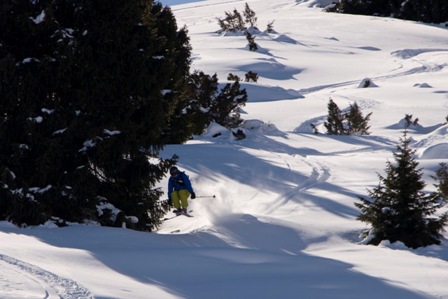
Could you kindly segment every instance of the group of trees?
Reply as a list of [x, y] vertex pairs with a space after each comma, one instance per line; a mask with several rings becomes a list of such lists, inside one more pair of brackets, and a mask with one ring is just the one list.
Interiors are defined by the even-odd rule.
[[[368, 124], [370, 117], [372, 113], [368, 113], [365, 117], [356, 102], [351, 104], [347, 112], [343, 112], [334, 101], [330, 98], [328, 105], [328, 115], [327, 120], [324, 124], [328, 135], [367, 135], [371, 134], [368, 131], [370, 127]], [[315, 125], [311, 124], [316, 133], [318, 133], [318, 130]]]
[[448, 2], [444, 0], [374, 0], [340, 0], [328, 8], [327, 10], [333, 12], [338, 12], [352, 14], [374, 15], [399, 18], [409, 20], [419, 21], [427, 23], [441, 23], [448, 22]]
[[[216, 75], [211, 77], [201, 73], [190, 73], [191, 48], [186, 28], [177, 28], [176, 21], [170, 9], [150, 0], [133, 1], [61, 0], [39, 1], [18, 0], [4, 2], [0, 8], [0, 92], [0, 190], [0, 218], [24, 225], [40, 224], [50, 219], [79, 222], [89, 219], [108, 225], [121, 226], [124, 222], [129, 227], [141, 230], [151, 230], [160, 225], [165, 210], [157, 203], [163, 192], [153, 186], [165, 176], [169, 167], [176, 163], [175, 159], [158, 160], [158, 153], [167, 143], [181, 143], [204, 130], [212, 120], [230, 128], [239, 123], [239, 116], [233, 113], [236, 107], [245, 103], [247, 96], [238, 83], [228, 84], [219, 91]], [[122, 212], [113, 215], [111, 206]]]
[[223, 32], [245, 32], [249, 28], [255, 28], [257, 21], [256, 13], [251, 9], [247, 3], [245, 3], [245, 8], [242, 14], [236, 9], [231, 12], [225, 12], [225, 17], [221, 19], [218, 19], [218, 23], [220, 27]]
[[[253, 34], [259, 32], [258, 28], [256, 27], [257, 21], [257, 17], [255, 12], [251, 9], [247, 3], [245, 3], [245, 9], [241, 14], [236, 8], [231, 12], [225, 12], [225, 18], [218, 19], [218, 23], [221, 29], [220, 32], [240, 32], [244, 34], [248, 43], [249, 49], [251, 51], [258, 51], [258, 46], [255, 40], [256, 36]], [[272, 21], [267, 24], [267, 32], [273, 32], [273, 27], [274, 21]]]
[[[399, 241], [411, 248], [416, 248], [433, 244], [440, 244], [441, 233], [448, 222], [448, 211], [437, 217], [433, 215], [448, 202], [448, 168], [445, 163], [441, 163], [439, 168], [432, 177], [436, 182], [436, 192], [424, 192], [426, 184], [422, 178], [423, 174], [422, 169], [418, 169], [418, 163], [415, 158], [415, 151], [410, 148], [410, 140], [407, 136], [408, 126], [417, 124], [419, 118], [413, 119], [412, 115], [406, 114], [405, 118], [404, 135], [394, 154], [395, 162], [387, 162], [386, 176], [379, 175], [380, 182], [378, 186], [368, 191], [369, 198], [358, 197], [360, 201], [354, 204], [361, 212], [357, 219], [372, 225], [364, 233], [364, 243], [377, 245], [384, 240], [388, 240], [393, 243]], [[329, 135], [368, 135], [368, 123], [371, 113], [364, 117], [357, 104], [351, 104], [347, 112], [343, 113], [331, 98], [328, 104], [328, 117], [324, 125]]]
[[422, 178], [423, 174], [422, 169], [417, 168], [419, 164], [415, 158], [415, 151], [410, 148], [410, 141], [406, 131], [394, 155], [395, 162], [388, 162], [385, 170], [386, 176], [378, 175], [380, 180], [378, 186], [368, 191], [369, 199], [359, 197], [360, 202], [355, 204], [361, 211], [358, 220], [371, 224], [371, 228], [364, 232], [364, 243], [376, 245], [384, 240], [388, 240], [392, 243], [399, 241], [411, 248], [416, 248], [440, 243], [441, 233], [448, 222], [448, 211], [439, 216], [435, 213], [448, 202], [448, 167], [442, 162], [434, 177], [436, 184], [437, 190], [433, 192], [423, 192], [426, 184]]
[[364, 117], [359, 107], [356, 102], [350, 105], [348, 112], [344, 113], [343, 114], [335, 102], [331, 98], [328, 104], [328, 109], [329, 113], [327, 121], [324, 125], [327, 130], [327, 134], [334, 135], [369, 135], [368, 128], [369, 130], [368, 122], [372, 113], [368, 114]]

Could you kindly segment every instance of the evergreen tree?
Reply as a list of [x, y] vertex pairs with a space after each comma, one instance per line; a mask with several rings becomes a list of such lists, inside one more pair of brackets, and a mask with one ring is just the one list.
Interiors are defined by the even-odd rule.
[[410, 1], [403, 1], [400, 6], [397, 7], [397, 17], [402, 19], [413, 20], [429, 23], [440, 23], [448, 21], [448, 3], [443, 0], [414, 0]]
[[410, 248], [416, 248], [433, 244], [440, 244], [441, 232], [448, 219], [448, 212], [439, 217], [432, 216], [443, 205], [439, 193], [435, 192], [428, 194], [422, 191], [425, 186], [422, 176], [422, 169], [417, 169], [418, 164], [414, 156], [415, 152], [409, 146], [410, 141], [405, 132], [400, 145], [396, 146], [398, 151], [394, 153], [395, 163], [388, 162], [386, 168], [386, 177], [379, 175], [380, 182], [378, 186], [368, 191], [371, 200], [360, 197], [361, 203], [354, 203], [361, 211], [358, 220], [368, 223], [372, 226], [365, 240], [367, 244], [377, 245], [384, 240], [388, 240], [392, 243], [400, 241]]
[[324, 124], [324, 125], [327, 130], [327, 134], [330, 135], [345, 135], [346, 133], [343, 122], [344, 122], [344, 117], [341, 111], [335, 102], [331, 99], [330, 98], [328, 105], [328, 115], [327, 120]]
[[221, 28], [223, 32], [229, 31], [234, 32], [240, 31], [244, 31], [246, 28], [243, 18], [238, 10], [234, 9], [233, 12], [225, 12], [225, 18], [221, 19], [218, 19], [218, 23]]
[[[190, 47], [185, 29], [178, 30], [171, 10], [154, 1], [86, 0], [71, 1], [67, 0], [38, 1], [7, 1], [0, 8], [0, 37], [0, 95], [2, 93], [0, 139], [0, 219], [7, 219], [19, 224], [38, 224], [56, 216], [66, 221], [99, 220], [106, 224], [121, 226], [123, 222], [134, 229], [151, 230], [160, 225], [164, 212], [157, 203], [162, 191], [153, 187], [175, 161], [155, 159], [168, 138], [185, 141], [190, 137], [189, 133], [173, 128], [167, 133], [165, 129], [172, 120], [182, 117], [174, 114], [188, 105], [189, 98], [183, 97], [189, 70]], [[103, 219], [96, 210], [102, 204], [112, 204], [122, 212], [113, 219]]]
[[245, 74], [245, 80], [243, 81], [248, 82], [250, 82], [252, 80], [253, 82], [257, 82], [259, 77], [257, 73], [250, 71], [249, 72]]
[[351, 14], [379, 15], [386, 15], [390, 14], [389, 3], [390, 0], [341, 0], [334, 5], [329, 11], [344, 13]]
[[274, 21], [275, 20], [271, 21], [267, 24], [267, 29], [266, 29], [268, 33], [270, 33], [274, 32]]
[[370, 117], [372, 113], [368, 114], [364, 117], [356, 102], [354, 104], [350, 104], [350, 108], [349, 111], [346, 116], [348, 124], [348, 134], [351, 135], [367, 135], [371, 134], [368, 131], [370, 127], [368, 124]]
[[435, 186], [445, 201], [446, 202], [448, 202], [448, 166], [444, 163], [440, 163], [439, 168], [436, 172], [436, 173], [432, 178], [436, 180], [436, 182]]
[[367, 135], [371, 134], [368, 131], [370, 127], [368, 124], [370, 117], [372, 113], [370, 113], [364, 117], [359, 107], [356, 102], [350, 105], [348, 112], [342, 112], [334, 101], [331, 98], [328, 104], [328, 113], [327, 122], [324, 123], [328, 135]]
[[247, 100], [247, 94], [245, 89], [240, 90], [240, 84], [238, 80], [235, 80], [233, 84], [228, 83], [222, 88], [220, 92], [216, 97], [212, 105], [210, 110], [210, 114], [212, 118], [216, 123], [220, 124], [225, 127], [230, 128], [236, 128], [242, 121], [240, 117], [240, 114], [237, 108], [241, 106], [244, 106]]
[[381, 16], [390, 17], [390, 16], [402, 19], [418, 21], [429, 23], [442, 23], [448, 21], [448, 2], [444, 0], [364, 0], [341, 0], [337, 3], [328, 9], [328, 11], [352, 14], [374, 15]]
[[256, 13], [251, 9], [247, 3], [245, 3], [245, 8], [243, 12], [244, 19], [245, 23], [250, 25], [250, 27], [255, 27], [257, 22], [257, 20]]
[[245, 89], [241, 89], [238, 76], [235, 76], [234, 84], [228, 83], [218, 92], [219, 85], [217, 75], [210, 76], [198, 71], [191, 75], [190, 82], [190, 93], [193, 99], [190, 106], [187, 110], [187, 113], [194, 115], [196, 125], [194, 129], [197, 134], [201, 134], [211, 122], [215, 122], [227, 128], [236, 128], [242, 121], [238, 112], [238, 108], [245, 105], [247, 98], [247, 93]]
[[250, 52], [251, 51], [256, 51], [258, 50], [258, 46], [255, 41], [255, 36], [250, 33], [251, 32], [246, 31], [245, 34], [246, 38], [248, 42]]

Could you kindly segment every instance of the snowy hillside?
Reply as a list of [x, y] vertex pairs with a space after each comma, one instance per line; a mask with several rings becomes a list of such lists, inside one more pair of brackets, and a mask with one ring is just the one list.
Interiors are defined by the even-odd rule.
[[[230, 132], [216, 126], [185, 144], [167, 146], [161, 154], [165, 158], [177, 154], [180, 158], [178, 167], [189, 175], [198, 198], [189, 201], [194, 218], [180, 216], [167, 220], [157, 232], [149, 234], [130, 230], [77, 224], [63, 229], [47, 226], [19, 229], [6, 222], [0, 223], [0, 298], [121, 298], [132, 299], [155, 298], [237, 298], [303, 298], [308, 299], [347, 298], [448, 298], [448, 241], [444, 238], [442, 245], [412, 250], [400, 244], [384, 242], [379, 246], [359, 245], [359, 233], [367, 226], [355, 219], [360, 212], [354, 205], [358, 196], [367, 196], [367, 190], [378, 184], [378, 173], [382, 174], [403, 133], [403, 119], [407, 113], [419, 119], [418, 126], [411, 127], [412, 147], [417, 150], [419, 166], [423, 168], [428, 191], [434, 189], [432, 177], [440, 162], [448, 162], [448, 88], [448, 29], [394, 19], [324, 13], [318, 6], [332, 1], [258, 0], [170, 0], [164, 4], [185, 3], [171, 7], [180, 26], [187, 25], [193, 49], [192, 67], [211, 75], [216, 72], [221, 83], [225, 83], [229, 72], [242, 77], [250, 70], [259, 74], [258, 83], [241, 83], [250, 97], [242, 115], [246, 139], [236, 142]], [[328, 102], [331, 97], [343, 110], [356, 101], [364, 114], [372, 112], [369, 136], [331, 136], [323, 134]], [[256, 12], [261, 33], [255, 37], [260, 51], [250, 52], [244, 36], [218, 34], [217, 19], [235, 8], [242, 11], [246, 2]], [[274, 21], [274, 33], [263, 32], [270, 21]], [[375, 87], [361, 88], [367, 78]], [[314, 134], [310, 124], [316, 125], [322, 134]], [[166, 192], [167, 178], [160, 185]]]

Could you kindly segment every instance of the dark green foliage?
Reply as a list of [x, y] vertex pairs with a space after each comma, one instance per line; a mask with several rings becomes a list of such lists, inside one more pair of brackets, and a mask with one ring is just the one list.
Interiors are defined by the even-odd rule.
[[245, 23], [250, 25], [250, 27], [255, 27], [257, 22], [257, 20], [256, 13], [251, 9], [247, 3], [245, 3], [245, 8], [243, 12], [244, 19]]
[[274, 30], [274, 20], [270, 22], [267, 24], [267, 31], [268, 33], [272, 33]]
[[342, 0], [339, 2], [337, 2], [335, 6], [330, 9], [330, 11], [345, 13], [350, 14], [378, 15], [389, 15], [390, 9], [389, 4], [390, 0]]
[[370, 127], [368, 124], [370, 117], [372, 113], [368, 114], [364, 117], [359, 107], [356, 102], [354, 104], [350, 104], [350, 108], [348, 113], [346, 114], [347, 124], [347, 134], [350, 135], [367, 135], [371, 134], [368, 131]]
[[221, 19], [218, 19], [218, 23], [222, 31], [225, 32], [229, 31], [231, 32], [244, 31], [246, 28], [243, 18], [239, 12], [235, 9], [234, 8], [233, 12], [225, 12], [225, 18]]
[[250, 33], [246, 31], [245, 34], [247, 40], [249, 44], [249, 47], [250, 51], [257, 51], [258, 49], [258, 47], [256, 43], [255, 42], [255, 36]]
[[364, 117], [357, 103], [351, 104], [348, 112], [344, 113], [340, 110], [336, 103], [330, 98], [328, 105], [328, 113], [327, 122], [324, 123], [328, 135], [369, 135], [368, 129], [369, 129], [368, 123], [370, 119], [371, 113]]
[[239, 77], [235, 76], [234, 84], [228, 83], [218, 92], [218, 79], [216, 73], [212, 76], [207, 75], [202, 72], [196, 72], [190, 76], [190, 93], [193, 99], [187, 113], [194, 114], [196, 119], [195, 123], [196, 125], [195, 130], [198, 135], [213, 121], [227, 128], [236, 128], [242, 121], [238, 112], [238, 107], [244, 106], [247, 100], [247, 94], [245, 89], [240, 90]]
[[249, 72], [245, 74], [245, 82], [250, 82], [251, 79], [253, 82], [257, 82], [259, 77], [257, 73], [250, 71]]
[[419, 21], [429, 23], [440, 23], [448, 21], [448, 5], [447, 1], [443, 0], [414, 0], [410, 1], [403, 1], [399, 7], [396, 7], [396, 13], [397, 17], [403, 19]]
[[247, 28], [247, 26], [252, 27], [256, 27], [257, 18], [255, 12], [251, 9], [247, 3], [245, 3], [245, 10], [243, 11], [243, 15], [236, 9], [233, 10], [233, 12], [225, 12], [225, 17], [221, 19], [218, 19], [218, 23], [220, 27], [222, 32], [230, 32], [245, 31]]
[[418, 120], [418, 118], [414, 119], [413, 120], [413, 115], [406, 114], [404, 120], [405, 118], [405, 128], [409, 128], [412, 124], [414, 126], [418, 125], [419, 118]]
[[330, 135], [345, 135], [346, 133], [343, 122], [344, 122], [344, 116], [339, 108], [335, 102], [331, 99], [330, 98], [328, 105], [328, 113], [327, 122], [324, 123], [324, 125], [327, 130], [327, 134]]
[[241, 90], [239, 81], [236, 81], [232, 84], [228, 83], [221, 89], [219, 93], [214, 100], [214, 102], [210, 110], [211, 118], [217, 123], [225, 127], [230, 128], [234, 128], [241, 124], [242, 120], [238, 111], [238, 107], [244, 106], [247, 100], [247, 94], [245, 89]]
[[235, 75], [231, 73], [230, 72], [227, 78], [227, 81], [240, 81], [240, 80], [239, 76]]
[[429, 23], [442, 23], [448, 21], [448, 2], [444, 0], [341, 0], [329, 9], [328, 11], [352, 14], [374, 15], [390, 17], [390, 16], [402, 19], [418, 21]]
[[440, 166], [436, 173], [432, 178], [436, 180], [437, 182], [435, 185], [438, 191], [446, 202], [448, 201], [448, 166], [444, 163], [440, 163]]
[[232, 135], [234, 136], [236, 140], [242, 140], [246, 138], [246, 134], [240, 129], [237, 129], [235, 133], [235, 131], [232, 131]]
[[[189, 71], [190, 45], [185, 29], [178, 30], [171, 10], [151, 1], [89, 0], [7, 1], [0, 7], [0, 92], [2, 99], [0, 106], [0, 189], [0, 218], [28, 225], [39, 224], [55, 216], [67, 221], [99, 220], [105, 224], [121, 226], [124, 221], [134, 229], [151, 230], [159, 225], [164, 212], [157, 203], [162, 192], [154, 187], [174, 161], [153, 160], [169, 138], [184, 141], [190, 137], [189, 133], [173, 128], [167, 133], [165, 129], [173, 119], [184, 119], [175, 113], [188, 105], [188, 98], [183, 98]], [[122, 211], [121, 215], [112, 222], [104, 217], [98, 218], [97, 207], [101, 201], [110, 204]], [[132, 222], [128, 216], [135, 216], [139, 222]]]
[[366, 240], [367, 244], [377, 245], [384, 240], [388, 240], [392, 243], [399, 241], [411, 248], [416, 248], [433, 244], [440, 244], [441, 232], [448, 219], [448, 214], [446, 213], [439, 217], [432, 216], [443, 204], [439, 193], [435, 192], [429, 194], [422, 191], [425, 186], [422, 176], [422, 170], [417, 169], [418, 165], [414, 157], [415, 152], [409, 146], [410, 141], [407, 137], [405, 132], [400, 145], [396, 146], [398, 151], [394, 153], [395, 163], [387, 162], [385, 177], [379, 175], [380, 182], [378, 186], [368, 191], [370, 200], [360, 197], [360, 203], [354, 203], [362, 212], [357, 219], [372, 225]]

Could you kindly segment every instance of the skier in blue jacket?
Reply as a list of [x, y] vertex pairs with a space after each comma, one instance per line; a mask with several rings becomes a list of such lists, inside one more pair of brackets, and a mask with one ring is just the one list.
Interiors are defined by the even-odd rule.
[[180, 172], [177, 167], [174, 166], [170, 168], [170, 177], [168, 183], [168, 196], [169, 200], [173, 205], [176, 210], [173, 211], [177, 214], [187, 214], [188, 199], [191, 194], [191, 199], [197, 198], [194, 192], [190, 181], [188, 177], [184, 172]]

